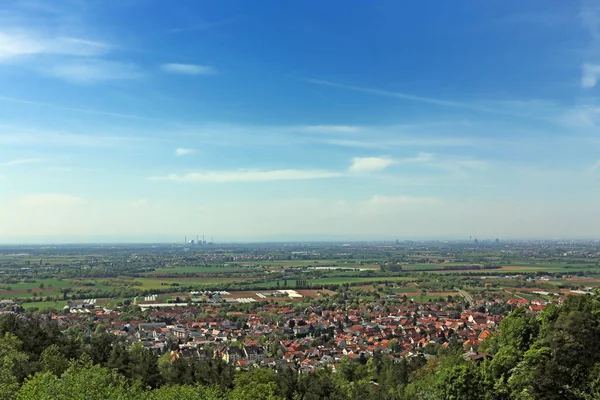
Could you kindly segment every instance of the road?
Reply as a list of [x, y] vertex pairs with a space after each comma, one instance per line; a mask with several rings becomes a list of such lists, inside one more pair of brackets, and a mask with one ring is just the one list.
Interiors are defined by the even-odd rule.
[[506, 289], [504, 289], [504, 291], [512, 295], [513, 296], [523, 300], [529, 301], [527, 299], [515, 293], [513, 293]]
[[455, 288], [459, 293], [460, 295], [464, 297], [467, 302], [469, 302], [469, 304], [474, 304], [473, 298], [468, 293], [463, 290], [456, 288]]

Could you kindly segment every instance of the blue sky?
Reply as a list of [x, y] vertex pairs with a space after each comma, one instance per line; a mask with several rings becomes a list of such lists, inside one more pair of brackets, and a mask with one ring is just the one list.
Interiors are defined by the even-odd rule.
[[600, 77], [600, 4], [593, 1], [455, 1], [451, 2], [345, 1], [185, 1], [171, 2], [143, 0], [52, 1], [5, 0], [0, 6], [0, 241], [172, 241], [202, 233], [224, 240], [429, 238], [597, 238], [600, 221], [600, 103], [597, 81]]

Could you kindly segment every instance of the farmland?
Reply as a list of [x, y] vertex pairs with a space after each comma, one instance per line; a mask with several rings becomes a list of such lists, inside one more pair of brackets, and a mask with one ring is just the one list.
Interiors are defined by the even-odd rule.
[[[190, 297], [185, 293], [201, 290], [224, 290], [230, 293], [256, 293], [262, 290], [292, 289], [301, 290], [335, 291], [344, 288], [374, 293], [396, 294], [422, 300], [443, 296], [455, 296], [459, 288], [475, 296], [509, 297], [514, 294], [527, 298], [560, 296], [567, 293], [590, 290], [600, 285], [600, 249], [597, 242], [520, 242], [477, 244], [466, 242], [408, 242], [404, 243], [365, 243], [343, 244], [335, 243], [186, 246], [182, 245], [114, 245], [28, 246], [0, 247], [0, 299], [13, 300], [27, 308], [60, 307], [71, 301], [89, 298], [98, 299], [101, 304], [113, 305], [154, 294], [170, 299], [172, 293], [182, 293], [182, 297]], [[545, 296], [533, 292], [553, 293]]]

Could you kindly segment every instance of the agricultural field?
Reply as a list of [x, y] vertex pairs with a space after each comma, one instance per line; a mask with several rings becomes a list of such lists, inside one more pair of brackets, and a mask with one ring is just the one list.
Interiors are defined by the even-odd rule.
[[25, 309], [29, 309], [36, 308], [41, 310], [46, 309], [52, 308], [57, 310], [61, 310], [69, 303], [66, 301], [41, 301], [37, 302], [33, 302], [23, 303], [22, 306]]
[[600, 246], [596, 243], [541, 243], [512, 242], [499, 246], [492, 244], [475, 246], [471, 243], [409, 242], [405, 244], [393, 243], [339, 243], [231, 245], [208, 246], [156, 245], [125, 245], [0, 247], [0, 299], [13, 299], [32, 308], [44, 300], [50, 304], [96, 297], [100, 304], [116, 305], [124, 301], [155, 294], [162, 299], [170, 299], [174, 293], [188, 293], [194, 290], [217, 290], [257, 292], [276, 289], [319, 290], [375, 290], [389, 294], [436, 297], [462, 289], [481, 296], [506, 296], [512, 292], [523, 292], [523, 296], [529, 296], [532, 288], [553, 292], [568, 293], [574, 290], [600, 286]]

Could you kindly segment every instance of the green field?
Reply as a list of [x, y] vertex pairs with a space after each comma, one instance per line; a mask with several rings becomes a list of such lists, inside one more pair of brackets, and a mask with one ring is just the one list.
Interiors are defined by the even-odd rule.
[[269, 267], [294, 268], [305, 267], [318, 267], [320, 266], [325, 267], [352, 268], [379, 269], [379, 264], [369, 264], [361, 265], [361, 260], [350, 260], [328, 259], [320, 259], [318, 260], [284, 260], [262, 261], [256, 261], [240, 262], [235, 264], [242, 265], [253, 265]]
[[190, 279], [180, 278], [182, 279], [138, 278], [134, 279], [141, 284], [135, 287], [142, 290], [165, 289], [180, 287], [213, 287], [234, 282], [242, 282], [251, 281], [253, 278], [242, 278], [238, 279], [232, 278], [220, 278], [213, 278], [201, 279], [203, 278]]
[[172, 274], [195, 273], [215, 273], [236, 272], [240, 272], [251, 269], [241, 267], [227, 266], [188, 266], [184, 267], [176, 267], [158, 268], [154, 271], [148, 272], [144, 275], [161, 275]]
[[[34, 282], [24, 282], [4, 284], [0, 284], [0, 298], [6, 299], [27, 298], [31, 298], [34, 294], [37, 296], [62, 296], [62, 291], [65, 287], [74, 290], [95, 290], [100, 289], [108, 291], [112, 290], [112, 286], [107, 286], [100, 283], [105, 279], [88, 279], [78, 280], [49, 278], [47, 279], [34, 279]], [[79, 286], [84, 283], [93, 283], [95, 286]], [[10, 286], [10, 290], [5, 289]], [[43, 284], [43, 288], [39, 287]]]
[[56, 302], [33, 302], [23, 303], [22, 306], [23, 308], [28, 309], [33, 308], [37, 308], [41, 310], [43, 309], [54, 308], [58, 310], [62, 310], [67, 303], [66, 301], [58, 301]]

